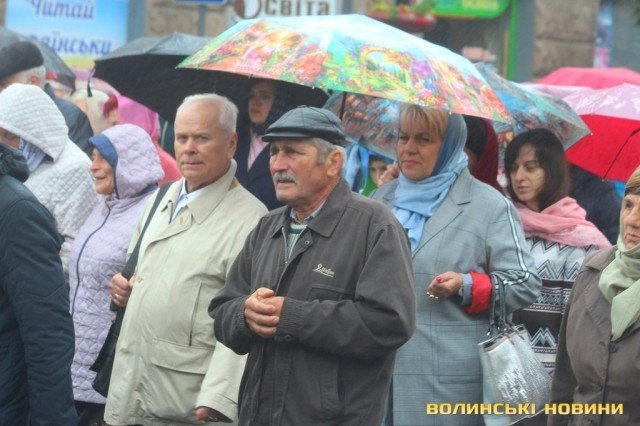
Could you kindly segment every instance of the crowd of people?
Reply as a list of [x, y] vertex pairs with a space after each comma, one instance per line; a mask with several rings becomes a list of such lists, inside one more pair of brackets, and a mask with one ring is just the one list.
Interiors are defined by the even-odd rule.
[[[586, 172], [569, 167], [561, 142], [550, 130], [534, 129], [517, 135], [505, 149], [505, 189], [498, 182], [498, 144], [489, 121], [408, 104], [400, 108], [395, 163], [363, 147], [348, 144], [341, 120], [327, 109], [296, 105], [278, 82], [256, 79], [242, 106], [214, 93], [187, 96], [175, 112], [173, 157], [160, 148], [158, 115], [120, 94], [105, 100], [103, 129], [80, 137], [69, 122], [89, 120], [53, 96], [42, 76], [43, 58], [32, 43], [18, 42], [0, 52], [0, 425], [147, 425], [229, 423], [244, 425], [484, 425], [483, 414], [428, 414], [425, 403], [483, 403], [482, 372], [478, 344], [486, 339], [490, 307], [498, 285], [504, 289], [506, 312], [530, 332], [532, 348], [553, 379], [550, 403], [625, 403], [622, 414], [537, 415], [519, 424], [634, 424], [640, 421], [638, 351], [640, 320], [640, 168], [628, 179], [622, 200], [612, 198], [609, 184], [598, 180], [601, 203], [583, 203], [572, 196], [572, 175]], [[107, 396], [95, 391], [93, 365], [106, 340], [117, 309], [124, 312]], [[121, 272], [133, 258], [136, 272], [129, 279]]]

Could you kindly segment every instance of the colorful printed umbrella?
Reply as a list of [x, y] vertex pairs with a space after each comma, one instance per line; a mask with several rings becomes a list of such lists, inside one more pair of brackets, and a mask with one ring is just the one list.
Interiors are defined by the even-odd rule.
[[348, 142], [360, 145], [387, 158], [396, 159], [395, 148], [398, 140], [399, 118], [399, 111], [401, 103], [381, 98], [351, 93], [347, 94], [338, 92], [331, 96], [324, 106], [342, 118]]
[[[205, 45], [208, 39], [180, 33], [174, 33], [166, 36], [140, 38], [124, 45], [95, 61], [94, 76], [109, 83], [122, 94], [144, 105], [160, 114], [164, 119], [170, 122], [174, 121], [176, 110], [186, 96], [201, 93], [217, 93], [231, 99], [242, 111], [246, 106], [251, 80], [245, 77], [221, 72], [210, 72], [204, 73], [193, 69], [175, 68], [179, 63]], [[328, 98], [323, 91], [297, 85], [288, 85], [294, 105], [305, 104], [319, 107]]]
[[589, 128], [567, 103], [560, 99], [546, 94], [537, 92], [529, 87], [505, 79], [484, 64], [476, 64], [477, 68], [489, 84], [493, 88], [507, 108], [513, 118], [514, 124], [510, 126], [502, 123], [495, 123], [494, 128], [498, 134], [511, 132], [515, 135], [534, 128], [545, 128], [553, 132], [562, 142], [563, 146], [567, 149], [590, 132]]
[[626, 182], [632, 173], [640, 164], [640, 86], [628, 84], [624, 84], [609, 89], [593, 90], [589, 89], [569, 95], [564, 99], [583, 119], [591, 130], [591, 134], [583, 138], [567, 151], [567, 160], [603, 178], [617, 180]]
[[280, 80], [313, 87], [368, 95], [420, 105], [430, 108], [484, 117], [499, 121], [510, 122], [510, 117], [501, 101], [468, 60], [444, 48], [362, 15], [337, 15], [339, 16], [278, 18], [241, 21], [211, 41], [195, 54], [181, 63], [180, 67], [222, 71], [250, 76]]

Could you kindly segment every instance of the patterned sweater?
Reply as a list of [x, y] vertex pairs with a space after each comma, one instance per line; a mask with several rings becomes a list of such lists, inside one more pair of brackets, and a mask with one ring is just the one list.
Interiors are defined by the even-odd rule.
[[590, 253], [599, 249], [595, 246], [574, 247], [533, 236], [526, 238], [535, 264], [537, 274], [542, 280], [542, 286], [541, 293], [537, 300], [530, 306], [514, 313], [513, 321], [518, 324], [524, 324], [531, 336], [531, 342], [534, 350], [551, 375], [555, 365], [557, 343], [562, 317], [574, 282], [584, 259]]

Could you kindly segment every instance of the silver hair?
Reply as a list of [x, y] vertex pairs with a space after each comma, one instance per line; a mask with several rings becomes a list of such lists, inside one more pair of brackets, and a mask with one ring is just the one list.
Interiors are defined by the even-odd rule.
[[333, 144], [321, 138], [316, 137], [308, 140], [313, 146], [315, 146], [318, 152], [317, 163], [319, 165], [324, 164], [326, 160], [330, 153], [337, 150], [342, 153], [343, 162], [346, 155], [343, 147], [338, 145]]
[[43, 64], [40, 66], [36, 67], [25, 70], [20, 71], [15, 74], [17, 81], [24, 84], [28, 84], [28, 79], [32, 76], [38, 77], [39, 81], [39, 86], [44, 89], [46, 82], [46, 70]]
[[194, 102], [206, 102], [219, 107], [220, 109], [219, 121], [221, 126], [230, 133], [236, 132], [237, 117], [238, 115], [238, 109], [235, 104], [225, 97], [214, 93], [206, 93], [204, 94], [197, 94], [186, 97], [178, 108], [177, 107], [176, 115], [180, 112], [183, 107]]

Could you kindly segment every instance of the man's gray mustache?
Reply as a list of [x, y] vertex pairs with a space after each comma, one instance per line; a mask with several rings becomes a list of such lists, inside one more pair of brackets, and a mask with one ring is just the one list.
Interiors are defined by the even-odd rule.
[[272, 177], [274, 184], [281, 183], [297, 183], [297, 179], [296, 178], [293, 174], [286, 172], [275, 172]]

